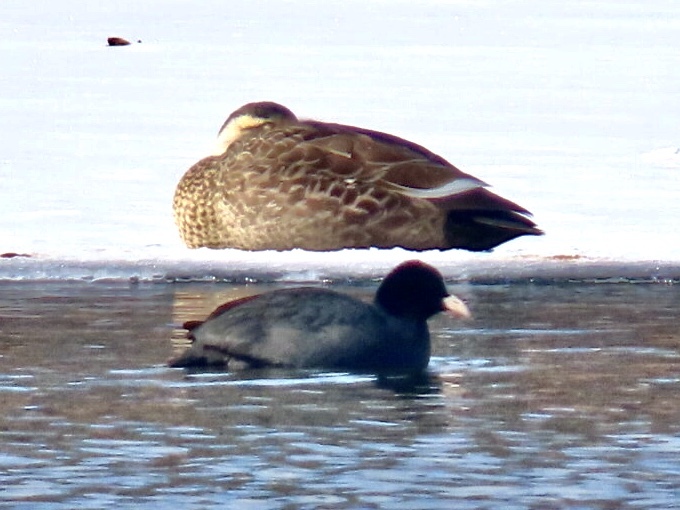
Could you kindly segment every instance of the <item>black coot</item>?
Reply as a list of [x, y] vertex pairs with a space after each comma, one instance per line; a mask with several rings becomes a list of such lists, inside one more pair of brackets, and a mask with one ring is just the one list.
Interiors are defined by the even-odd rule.
[[233, 368], [277, 366], [282, 367], [312, 367], [354, 370], [399, 371], [421, 371], [428, 365], [430, 354], [430, 340], [427, 319], [439, 312], [446, 311], [457, 317], [469, 317], [469, 311], [462, 301], [448, 293], [441, 275], [435, 268], [419, 261], [409, 261], [397, 266], [386, 278], [378, 288], [373, 305], [328, 289], [312, 288], [281, 289], [222, 304], [203, 321], [190, 321], [184, 324], [193, 345], [169, 364], [173, 367], [220, 365]]

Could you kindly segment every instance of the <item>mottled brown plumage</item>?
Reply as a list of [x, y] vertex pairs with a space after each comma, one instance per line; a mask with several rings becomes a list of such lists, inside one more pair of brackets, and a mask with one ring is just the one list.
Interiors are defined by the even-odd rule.
[[414, 250], [461, 248], [474, 251], [487, 250], [521, 235], [538, 235], [542, 233], [528, 217], [528, 210], [488, 191], [485, 183], [459, 170], [440, 157], [413, 143], [387, 134], [349, 126], [297, 119], [288, 109], [274, 102], [247, 104], [231, 114], [220, 131], [218, 154], [200, 160], [179, 180], [174, 199], [175, 218], [181, 236], [188, 247], [233, 248], [248, 250], [284, 250], [296, 248], [311, 250], [376, 247], [387, 248], [399, 246]]

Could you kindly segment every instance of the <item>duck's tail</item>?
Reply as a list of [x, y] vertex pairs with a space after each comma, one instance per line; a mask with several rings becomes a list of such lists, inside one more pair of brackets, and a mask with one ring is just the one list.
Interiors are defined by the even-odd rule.
[[453, 197], [441, 204], [448, 210], [444, 227], [446, 240], [450, 248], [465, 249], [471, 251], [487, 251], [501, 244], [521, 236], [530, 235], [540, 235], [544, 234], [529, 217], [531, 213], [522, 207], [483, 188], [479, 188], [466, 193]]

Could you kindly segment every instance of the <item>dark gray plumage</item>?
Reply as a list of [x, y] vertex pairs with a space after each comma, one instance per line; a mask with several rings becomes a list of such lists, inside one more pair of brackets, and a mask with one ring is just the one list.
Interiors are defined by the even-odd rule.
[[419, 261], [410, 261], [400, 265], [389, 274], [379, 287], [373, 305], [328, 289], [316, 288], [283, 289], [244, 298], [220, 306], [204, 321], [195, 321], [184, 323], [193, 346], [169, 363], [174, 367], [213, 365], [316, 367], [361, 370], [396, 370], [421, 371], [428, 365], [430, 354], [430, 339], [426, 319], [441, 311], [447, 311], [460, 318], [470, 315], [464, 303], [447, 292], [442, 278], [437, 270]]

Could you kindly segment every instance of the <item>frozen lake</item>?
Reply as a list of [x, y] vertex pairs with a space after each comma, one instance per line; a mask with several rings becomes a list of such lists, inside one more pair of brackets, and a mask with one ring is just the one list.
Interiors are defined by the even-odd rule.
[[[0, 254], [28, 254], [0, 259], [0, 504], [17, 508], [445, 508], [678, 508], [680, 415], [679, 345], [680, 217], [680, 3], [657, 0], [647, 2], [357, 1], [220, 2], [63, 0], [36, 5], [18, 0], [0, 2], [2, 74], [0, 81]], [[382, 130], [417, 142], [493, 186], [492, 190], [530, 209], [546, 236], [515, 240], [489, 253], [359, 250], [330, 253], [187, 250], [173, 226], [171, 202], [176, 182], [189, 167], [212, 150], [217, 131], [229, 113], [247, 101], [277, 100], [300, 116]], [[387, 269], [416, 256], [437, 265], [472, 309], [473, 321], [453, 324], [440, 316], [431, 321], [434, 357], [424, 380], [382, 382], [372, 375], [314, 372], [193, 373], [164, 366], [180, 343], [179, 322], [204, 316], [222, 301], [254, 291], [304, 281], [330, 280], [340, 289], [368, 298]], [[109, 35], [143, 42], [116, 48], [105, 46]]]
[[[588, 275], [677, 278], [680, 246], [676, 223], [680, 215], [679, 59], [680, 5], [670, 2], [623, 3], [503, 2], [428, 1], [419, 3], [374, 1], [249, 3], [226, 6], [223, 2], [127, 1], [98, 5], [76, 0], [48, 3], [37, 11], [24, 2], [7, 0], [0, 5], [4, 78], [0, 82], [0, 110], [3, 120], [0, 166], [0, 253], [27, 253], [32, 259], [0, 259], [0, 279], [212, 277], [243, 270], [253, 275], [293, 273], [293, 278], [310, 279], [338, 274], [379, 275], [411, 254], [399, 250], [317, 254], [299, 252], [250, 254], [231, 251], [187, 250], [179, 240], [171, 215], [171, 198], [178, 179], [195, 162], [211, 151], [216, 133], [228, 114], [243, 103], [266, 99], [283, 103], [299, 115], [379, 129], [416, 141], [493, 186], [493, 190], [529, 208], [547, 236], [513, 241], [488, 254], [426, 252], [422, 257], [456, 278], [548, 271], [562, 274], [594, 267]], [[143, 42], [116, 48], [106, 47], [106, 38], [113, 35]]]

